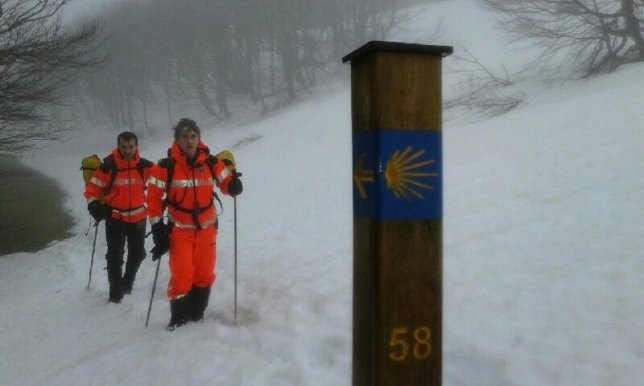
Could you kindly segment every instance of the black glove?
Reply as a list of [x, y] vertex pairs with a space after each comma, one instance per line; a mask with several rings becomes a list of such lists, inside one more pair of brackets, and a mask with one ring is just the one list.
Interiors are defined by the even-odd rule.
[[162, 257], [167, 251], [168, 250], [163, 250], [157, 246], [154, 246], [152, 250], [151, 249], [152, 259], [153, 262], [156, 261]]
[[155, 246], [151, 252], [152, 254], [152, 260], [155, 261], [159, 259], [162, 255], [168, 252], [169, 248], [169, 242], [168, 238], [169, 232], [168, 226], [163, 223], [163, 221], [159, 221], [152, 226], [152, 230], [153, 242]]
[[107, 212], [107, 206], [103, 204], [101, 204], [99, 200], [93, 200], [95, 201], [91, 201], [88, 205], [88, 210], [90, 214], [95, 220], [97, 223], [104, 219], [105, 219]]
[[239, 178], [242, 174], [236, 171], [233, 171], [233, 176], [228, 186], [228, 193], [233, 197], [235, 197], [242, 193], [243, 189], [243, 186], [241, 181]]

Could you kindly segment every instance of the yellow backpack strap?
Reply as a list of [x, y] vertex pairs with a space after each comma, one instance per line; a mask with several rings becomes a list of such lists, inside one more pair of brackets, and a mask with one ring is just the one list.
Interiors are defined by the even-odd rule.
[[224, 150], [215, 155], [217, 158], [221, 160], [228, 166], [232, 165], [234, 169], [235, 167], [236, 169], [236, 163], [234, 155], [228, 150]]

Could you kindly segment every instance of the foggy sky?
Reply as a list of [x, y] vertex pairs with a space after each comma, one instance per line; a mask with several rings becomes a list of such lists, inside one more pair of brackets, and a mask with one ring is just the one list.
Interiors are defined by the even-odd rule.
[[101, 8], [105, 4], [118, 2], [120, 0], [73, 0], [65, 7], [64, 12], [64, 17], [69, 20], [72, 20], [78, 17], [87, 16], [91, 16]]

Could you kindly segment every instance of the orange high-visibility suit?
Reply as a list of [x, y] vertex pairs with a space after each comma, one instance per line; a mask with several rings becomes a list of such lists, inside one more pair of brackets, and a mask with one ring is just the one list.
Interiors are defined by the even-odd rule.
[[[151, 225], [162, 220], [164, 209], [164, 194], [166, 199], [169, 222], [172, 227], [169, 236], [169, 263], [171, 276], [167, 292], [168, 298], [172, 300], [186, 295], [193, 286], [201, 288], [211, 287], [215, 280], [217, 217], [216, 208], [214, 204], [214, 189], [216, 185], [224, 194], [228, 194], [228, 185], [233, 175], [222, 161], [211, 155], [209, 148], [199, 141], [196, 159], [191, 164], [175, 142], [168, 152], [169, 157], [154, 165], [148, 182], [147, 211]], [[171, 169], [172, 175], [168, 176]]]
[[[107, 213], [105, 224], [107, 247], [106, 256], [108, 280], [110, 284], [110, 301], [119, 303], [124, 293], [131, 293], [134, 281], [140, 265], [146, 256], [145, 245], [146, 220], [145, 197], [146, 182], [151, 172], [152, 162], [146, 159], [141, 158], [137, 149], [131, 161], [124, 159], [120, 153], [117, 146], [104, 160], [103, 164], [95, 172], [87, 184], [84, 194], [89, 204], [97, 200], [105, 200]], [[128, 253], [124, 274], [122, 268], [126, 240]]]
[[[145, 202], [145, 182], [150, 174], [152, 163], [140, 157], [137, 150], [132, 160], [126, 161], [120, 154], [118, 148], [114, 148], [110, 156], [106, 157], [101, 167], [95, 172], [86, 186], [84, 195], [88, 202], [100, 199], [104, 195], [105, 202], [111, 210], [111, 218], [128, 223], [135, 223], [146, 219]], [[141, 174], [137, 166], [141, 161]]]

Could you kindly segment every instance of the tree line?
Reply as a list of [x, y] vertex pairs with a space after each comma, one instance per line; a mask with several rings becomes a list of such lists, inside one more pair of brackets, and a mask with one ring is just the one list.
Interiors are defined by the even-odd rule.
[[220, 121], [232, 115], [230, 101], [241, 98], [259, 106], [266, 112], [297, 100], [302, 92], [318, 85], [337, 71], [341, 57], [369, 40], [386, 39], [391, 30], [402, 22], [398, 11], [404, 2], [393, 0], [183, 0], [130, 0], [120, 2], [104, 10], [100, 16], [104, 37], [98, 53], [109, 57], [107, 65], [81, 73], [74, 82], [67, 85], [65, 93], [74, 106], [80, 106], [83, 117], [94, 125], [105, 124], [117, 128], [150, 127], [149, 110], [162, 111], [170, 122], [176, 120], [180, 105], [195, 101], [206, 114]]
[[[39, 141], [59, 138], [64, 131], [74, 126], [69, 120], [78, 118], [91, 125], [135, 129], [150, 127], [151, 112], [164, 115], [164, 121], [174, 122], [185, 106], [199, 106], [216, 121], [230, 117], [241, 99], [267, 112], [297, 100], [303, 92], [338, 76], [341, 57], [370, 40], [386, 40], [393, 29], [404, 24], [401, 7], [419, 4], [418, 0], [120, 0], [103, 9], [96, 20], [80, 21], [71, 26], [63, 24], [60, 11], [74, 0], [0, 0], [0, 151], [25, 151]], [[584, 77], [611, 71], [624, 64], [644, 60], [644, 0], [480, 0], [498, 15], [501, 27], [517, 39], [540, 45], [544, 49], [537, 62], [573, 63]], [[501, 107], [515, 105], [516, 100], [508, 100]]]

